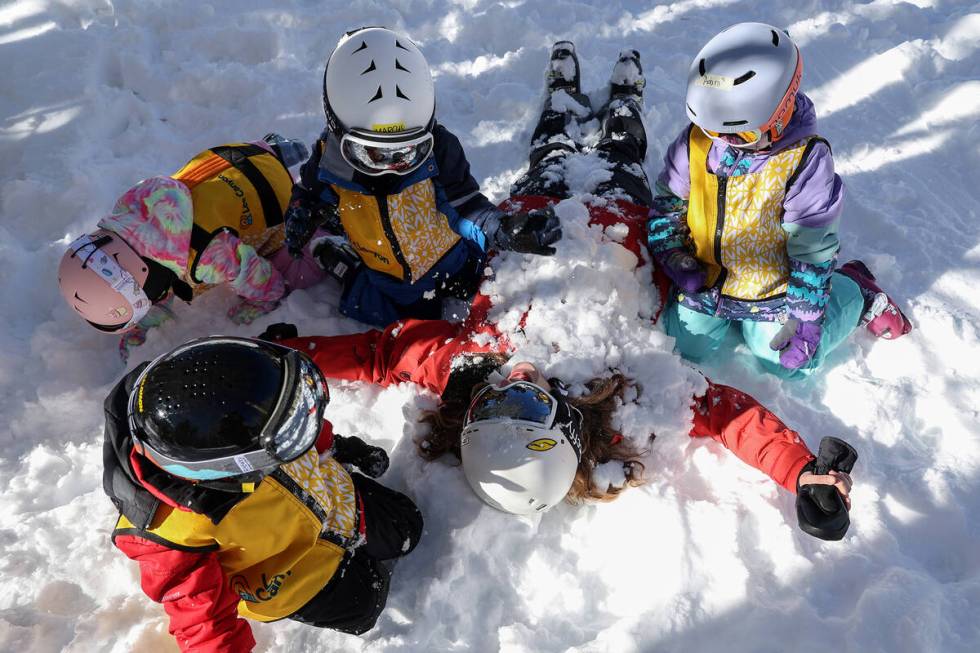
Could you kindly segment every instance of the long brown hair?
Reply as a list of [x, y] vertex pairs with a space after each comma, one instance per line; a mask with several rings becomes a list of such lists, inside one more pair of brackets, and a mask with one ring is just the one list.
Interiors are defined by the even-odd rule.
[[[573, 483], [565, 498], [572, 503], [591, 501], [611, 501], [627, 487], [642, 485], [644, 466], [639, 459], [644, 452], [612, 428], [612, 415], [622, 402], [625, 388], [631, 383], [621, 374], [617, 373], [610, 377], [595, 378], [585, 384], [588, 393], [578, 397], [568, 396], [568, 402], [583, 414], [582, 453]], [[456, 392], [454, 396], [444, 395], [442, 404], [435, 410], [425, 412], [420, 420], [430, 426], [429, 433], [416, 443], [419, 455], [427, 460], [434, 460], [450, 452], [460, 459], [460, 437], [470, 398], [488, 384], [480, 383], [473, 386], [468, 396]], [[609, 485], [603, 488], [596, 485], [593, 478], [593, 471], [596, 466], [611, 461], [622, 461], [627, 483], [621, 487]]]

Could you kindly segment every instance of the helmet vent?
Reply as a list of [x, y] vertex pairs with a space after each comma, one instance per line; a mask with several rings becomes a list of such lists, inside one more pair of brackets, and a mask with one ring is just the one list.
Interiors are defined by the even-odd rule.
[[702, 58], [699, 63], [699, 72], [701, 76], [704, 76], [706, 72], [706, 65], [705, 60], [706, 59]]
[[410, 71], [406, 68], [396, 59], [395, 62], [395, 66], [396, 70], [399, 70], [410, 73], [412, 71]]
[[396, 47], [406, 51], [410, 52], [410, 50], [404, 46], [396, 39]]
[[370, 64], [361, 74], [362, 75], [363, 75], [376, 70], [376, 66], [374, 61], [373, 58]]
[[544, 511], [548, 506], [548, 504], [542, 503], [535, 508], [535, 511], [538, 512]]
[[739, 77], [734, 80], [733, 85], [738, 85], [743, 83], [747, 81], [756, 75], [755, 71], [751, 70]]
[[778, 47], [779, 43], [779, 37], [776, 31], [775, 30], [771, 30], [772, 38], [772, 42], [774, 46]]
[[373, 102], [382, 98], [383, 96], [383, 92], [381, 86], [379, 86], [375, 95], [367, 102], [369, 103]]
[[367, 49], [368, 47], [365, 40], [364, 42], [362, 39], [362, 44], [355, 50], [354, 50], [352, 54], [356, 54], [356, 53], [361, 51]]
[[402, 92], [400, 88], [396, 85], [396, 96], [402, 99], [410, 101], [410, 98], [409, 98]]
[[737, 126], [747, 124], [748, 120], [740, 120], [738, 121], [727, 121], [723, 122], [723, 126]]
[[697, 115], [695, 111], [691, 108], [689, 104], [686, 104], [687, 108], [690, 113], [695, 116]]

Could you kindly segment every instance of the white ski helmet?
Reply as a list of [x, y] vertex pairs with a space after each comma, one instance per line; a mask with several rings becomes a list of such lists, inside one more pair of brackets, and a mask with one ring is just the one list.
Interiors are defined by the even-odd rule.
[[711, 39], [695, 57], [689, 70], [686, 99], [688, 118], [711, 136], [723, 134], [740, 134], [744, 143], [750, 145], [768, 135], [770, 141], [778, 140], [792, 115], [802, 75], [802, 58], [798, 48], [785, 31], [764, 23], [745, 22], [727, 28]]
[[504, 387], [488, 386], [475, 396], [467, 412], [460, 443], [462, 466], [467, 481], [478, 497], [493, 508], [513, 514], [532, 514], [546, 511], [562, 501], [573, 484], [581, 454], [582, 415], [559, 392], [550, 392], [539, 386], [525, 381], [517, 381]]
[[408, 38], [383, 27], [367, 27], [347, 33], [340, 41], [327, 61], [323, 83], [323, 100], [328, 126], [340, 141], [343, 158], [354, 168], [372, 176], [388, 173], [406, 174], [419, 167], [431, 153], [435, 105], [434, 85], [427, 61], [419, 48]]

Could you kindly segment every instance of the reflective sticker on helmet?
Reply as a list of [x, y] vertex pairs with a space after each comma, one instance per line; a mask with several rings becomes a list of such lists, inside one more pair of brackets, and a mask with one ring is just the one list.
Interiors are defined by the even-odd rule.
[[539, 438], [527, 444], [526, 447], [531, 450], [540, 452], [547, 451], [555, 447], [557, 443], [554, 439], [548, 438]]
[[141, 413], [143, 412], [143, 390], [145, 386], [145, 380], [146, 382], [145, 375], [140, 384], [138, 391], [137, 402], [138, 411]]
[[255, 469], [246, 456], [240, 455], [234, 455], [234, 460], [240, 469], [244, 472], [251, 472]]
[[128, 306], [120, 306], [114, 308], [109, 311], [109, 315], [114, 318], [121, 318], [126, 316], [128, 312]]
[[380, 133], [392, 133], [406, 130], [405, 124], [400, 122], [396, 123], [375, 124], [371, 126], [372, 131]]
[[721, 75], [711, 74], [705, 74], [697, 80], [696, 84], [704, 87], [722, 90], [728, 90], [734, 87], [735, 79]]

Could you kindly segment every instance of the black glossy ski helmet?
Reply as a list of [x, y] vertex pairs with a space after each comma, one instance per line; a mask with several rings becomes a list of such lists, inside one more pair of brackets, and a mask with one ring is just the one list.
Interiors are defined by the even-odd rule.
[[156, 359], [139, 375], [130, 397], [128, 416], [135, 449], [155, 465], [174, 476], [196, 482], [210, 482], [231, 479], [240, 482], [255, 482], [281, 465], [296, 459], [315, 445], [323, 424], [323, 411], [329, 400], [326, 381], [311, 359], [298, 351], [260, 340], [236, 337], [214, 336], [191, 341]]

